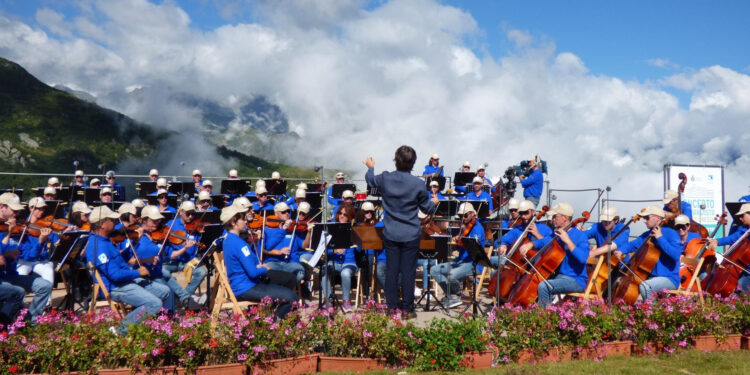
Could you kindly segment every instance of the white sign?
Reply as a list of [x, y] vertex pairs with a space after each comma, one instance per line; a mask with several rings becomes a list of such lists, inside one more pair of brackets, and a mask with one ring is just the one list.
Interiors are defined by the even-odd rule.
[[[684, 173], [687, 177], [687, 181], [684, 192], [682, 194], [682, 201], [689, 203], [692, 207], [692, 219], [706, 227], [710, 234], [716, 226], [716, 216], [721, 214], [724, 210], [724, 184], [723, 167], [719, 166], [697, 166], [665, 165], [666, 185], [667, 189], [677, 190], [681, 181], [678, 177], [680, 173]], [[722, 237], [725, 228], [723, 228], [717, 233], [717, 237]]]

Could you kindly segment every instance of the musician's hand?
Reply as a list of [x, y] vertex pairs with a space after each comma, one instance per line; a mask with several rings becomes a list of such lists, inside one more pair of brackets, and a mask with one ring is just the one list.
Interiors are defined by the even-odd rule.
[[345, 253], [345, 249], [341, 248], [342, 249], [336, 249], [333, 251], [337, 254], [343, 254]]
[[372, 157], [368, 157], [364, 160], [364, 164], [369, 168], [374, 168], [375, 163], [373, 158]]
[[136, 264], [136, 260], [135, 257], [131, 257], [127, 262], [128, 265], [132, 265], [131, 266]]
[[667, 221], [675, 218], [679, 214], [668, 211], [665, 211], [665, 221]]
[[525, 257], [528, 252], [528, 251], [532, 249], [533, 245], [533, 243], [526, 243], [522, 245], [517, 249], [521, 252], [521, 254]]
[[570, 240], [570, 238], [567, 232], [567, 231], [556, 229], [555, 231], [555, 235], [557, 235], [560, 239], [561, 241], [565, 242], [569, 242]]
[[623, 258], [623, 254], [620, 250], [616, 250], [612, 253], [618, 258]]
[[436, 205], [439, 203], [439, 200], [437, 196], [435, 196], [437, 195], [433, 196], [430, 200]]
[[525, 175], [521, 175], [517, 177], [519, 177], [519, 180], [523, 180], [527, 177]]
[[293, 221], [291, 219], [287, 219], [283, 224], [282, 227], [285, 231], [286, 230], [291, 226]]
[[64, 233], [72, 230], [76, 230], [74, 229], [78, 228], [73, 225], [71, 225], [67, 226], [62, 232]]
[[539, 231], [537, 227], [535, 222], [533, 222], [529, 224], [529, 233], [530, 233], [535, 237], [538, 239], [540, 239], [543, 237]]
[[51, 228], [44, 228], [40, 229], [40, 234], [38, 239], [39, 243], [44, 243], [48, 238], [52, 231], [51, 232]]
[[141, 238], [143, 236], [144, 230], [142, 227], [138, 227], [135, 231], [137, 234], [138, 232], [138, 237]]
[[285, 247], [279, 250], [281, 256], [282, 255], [286, 255], [290, 254], [290, 249], [289, 247]]
[[192, 247], [196, 245], [196, 241], [192, 240], [187, 240], [185, 244], [185, 248], [187, 249]]
[[583, 223], [578, 223], [576, 226], [577, 229], [583, 231]]
[[507, 246], [505, 245], [501, 245], [498, 249], [498, 255], [504, 256], [507, 252]]
[[138, 269], [139, 275], [142, 277], [146, 278], [150, 276], [150, 271], [149, 273], [148, 269], [143, 266], [140, 266]]
[[661, 227], [659, 226], [657, 226], [651, 229], [653, 237], [659, 239], [662, 235]]
[[715, 251], [718, 245], [718, 241], [714, 238], [709, 238], [708, 240], [709, 244], [708, 248], [709, 250], [713, 250]]

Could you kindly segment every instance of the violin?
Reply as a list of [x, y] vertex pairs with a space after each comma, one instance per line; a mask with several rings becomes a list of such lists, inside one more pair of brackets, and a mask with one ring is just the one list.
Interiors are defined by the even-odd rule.
[[[514, 304], [519, 304], [524, 307], [531, 305], [538, 298], [538, 287], [541, 282], [545, 282], [557, 269], [565, 258], [566, 254], [566, 250], [557, 240], [557, 234], [547, 245], [538, 251], [536, 255], [531, 259], [532, 266], [530, 268], [534, 271], [525, 274], [515, 286], [513, 290], [509, 296], [508, 301]], [[588, 211], [583, 211], [581, 217], [572, 221], [565, 227], [562, 230], [567, 232], [571, 228], [588, 221], [590, 214]]]
[[[525, 257], [517, 249], [522, 245], [531, 241], [527, 235], [531, 224], [541, 219], [548, 211], [549, 207], [545, 205], [528, 224], [510, 251], [505, 255], [508, 259], [502, 269], [495, 273], [491, 279], [488, 288], [491, 297], [495, 297], [497, 290], [498, 292], [496, 283], [500, 280], [500, 286], [498, 295], [500, 299], [506, 299], [512, 288], [521, 276], [527, 273], [527, 267]], [[537, 252], [532, 249], [527, 253], [526, 258], [533, 257]], [[516, 220], [522, 219], [520, 215]]]
[[90, 225], [90, 223], [86, 222], [81, 225], [80, 230], [85, 231], [89, 231], [91, 230]]
[[41, 219], [37, 223], [41, 226], [45, 226], [51, 228], [53, 231], [58, 232], [64, 231], [66, 229], [71, 226], [68, 220], [62, 219], [57, 219], [50, 215]]
[[277, 228], [282, 225], [286, 220], [279, 219], [274, 215], [270, 215], [265, 218], [265, 225], [269, 228], [273, 229]]
[[[684, 252], [685, 258], [692, 260], [704, 259], [704, 263], [697, 272], [701, 273], [712, 266], [716, 260], [716, 252], [708, 249], [709, 241], [703, 238], [695, 238], [687, 243]], [[687, 288], [693, 275], [696, 271], [696, 266], [693, 264], [685, 264], [680, 267], [680, 278], [682, 287]], [[709, 238], [714, 238], [720, 227], [727, 224], [727, 212], [723, 212], [722, 215], [716, 215], [717, 224]], [[692, 290], [696, 292], [698, 291], [697, 285], [693, 285]]]
[[253, 213], [252, 217], [248, 218], [247, 223], [247, 225], [248, 229], [255, 230], [260, 230], [263, 225], [263, 218], [257, 213]]
[[[17, 236], [24, 232], [25, 227], [23, 223], [24, 222], [17, 222], [13, 229], [13, 230], [10, 234], [10, 236]], [[9, 225], [5, 222], [0, 222], [0, 232], [5, 232], [7, 233], [9, 229]]]
[[210, 223], [197, 220], [192, 222], [184, 225], [187, 232], [192, 233], [203, 233], [205, 225], [210, 225]]
[[469, 221], [471, 222], [464, 224], [464, 228], [456, 242], [457, 245], [463, 247], [462, 238], [465, 237], [469, 236], [470, 233], [476, 223], [476, 217]]
[[136, 242], [141, 238], [138, 232], [139, 226], [134, 224], [120, 230], [113, 232], [110, 236], [110, 241], [114, 244], [119, 244], [123, 242], [128, 239], [132, 242]]
[[187, 235], [184, 231], [178, 230], [170, 230], [170, 228], [163, 225], [160, 229], [152, 232], [151, 235], [153, 242], [162, 242], [166, 239], [170, 244], [178, 246], [184, 244], [187, 240]]
[[639, 295], [639, 286], [651, 273], [659, 259], [662, 251], [657, 247], [652, 234], [643, 243], [632, 258], [627, 266], [629, 273], [623, 276], [615, 290], [614, 298], [623, 300], [628, 304], [632, 305], [636, 302]]

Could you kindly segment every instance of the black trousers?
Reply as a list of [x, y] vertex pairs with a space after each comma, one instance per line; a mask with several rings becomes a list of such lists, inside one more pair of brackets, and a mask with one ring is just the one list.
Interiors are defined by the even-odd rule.
[[[385, 287], [386, 299], [389, 310], [393, 310], [400, 309], [405, 312], [414, 312], [414, 298], [415, 278], [417, 262], [419, 242], [419, 238], [408, 242], [393, 241], [386, 238], [383, 241], [386, 254], [386, 283]], [[399, 297], [399, 286], [401, 287], [402, 300]], [[402, 282], [400, 286], [399, 284], [399, 274]]]
[[269, 283], [285, 287], [294, 291], [297, 285], [296, 279], [296, 275], [292, 273], [284, 271], [276, 270], [268, 270], [265, 276]]

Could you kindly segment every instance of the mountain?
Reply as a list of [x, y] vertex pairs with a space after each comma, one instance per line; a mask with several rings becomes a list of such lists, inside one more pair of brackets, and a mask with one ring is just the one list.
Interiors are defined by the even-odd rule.
[[[50, 173], [71, 172], [73, 160], [78, 161], [87, 174], [97, 172], [97, 165], [104, 164], [109, 169], [115, 169], [123, 162], [133, 165], [143, 159], [143, 170], [160, 164], [160, 160], [153, 160], [158, 150], [176, 134], [151, 125], [138, 122], [120, 113], [79, 98], [94, 98], [90, 94], [79, 92], [71, 93], [47, 85], [37, 79], [16, 63], [0, 58], [0, 171]], [[315, 177], [314, 171], [269, 162], [257, 157], [252, 158], [237, 149], [207, 145], [214, 148], [214, 153], [226, 159], [226, 166], [240, 169], [240, 174], [253, 175], [258, 166], [266, 170], [280, 170], [284, 176]], [[0, 186], [39, 186], [42, 179], [38, 177], [12, 177], [2, 176]], [[229, 119], [230, 113], [215, 105], [212, 120], [222, 123]]]

